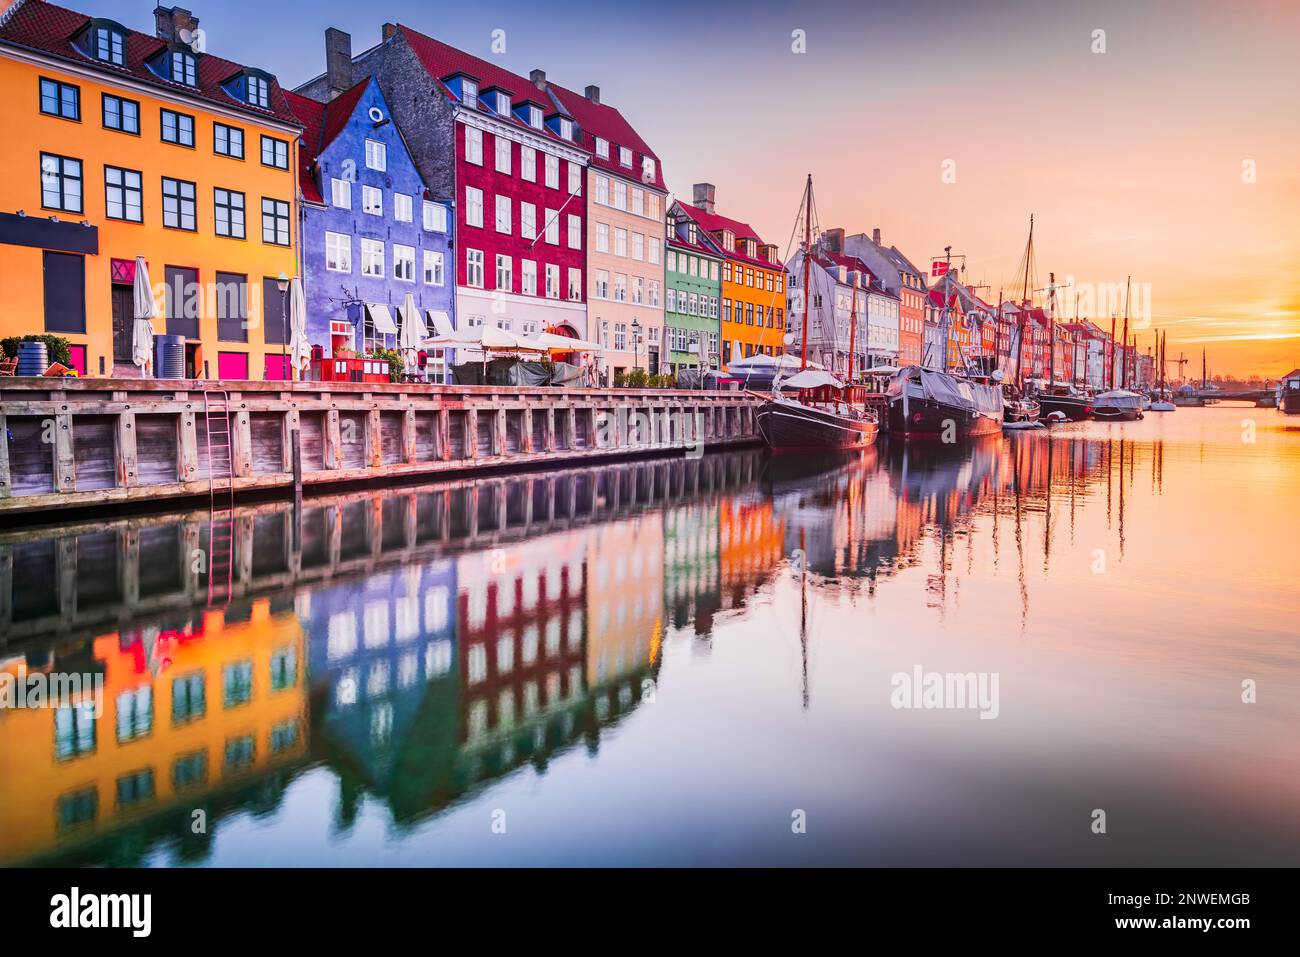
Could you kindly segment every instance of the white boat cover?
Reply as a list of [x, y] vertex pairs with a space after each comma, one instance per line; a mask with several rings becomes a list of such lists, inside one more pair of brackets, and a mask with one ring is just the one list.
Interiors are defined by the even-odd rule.
[[1094, 401], [1094, 408], [1142, 409], [1142, 396], [1127, 390], [1119, 389], [1099, 394]]
[[902, 389], [907, 381], [920, 382], [924, 398], [987, 417], [1002, 419], [1003, 401], [1000, 385], [992, 384], [982, 384], [938, 371], [916, 366], [909, 366], [900, 371], [890, 388], [891, 393]]
[[823, 370], [806, 369], [788, 378], [779, 381], [779, 386], [782, 390], [787, 389], [809, 389], [827, 386], [837, 389], [843, 389], [843, 382], [832, 374]]

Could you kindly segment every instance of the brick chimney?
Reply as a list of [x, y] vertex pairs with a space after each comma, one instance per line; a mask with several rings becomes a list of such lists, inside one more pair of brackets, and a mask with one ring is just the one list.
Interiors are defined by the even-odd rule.
[[595, 104], [600, 104], [600, 88], [595, 85], [588, 85], [585, 89], [585, 95], [586, 99]]
[[877, 227], [873, 229], [873, 243], [878, 246], [881, 244], [881, 230]]
[[351, 39], [349, 34], [330, 26], [325, 32], [326, 71], [328, 87], [328, 99], [332, 100], [353, 86], [352, 71]]
[[716, 187], [709, 183], [698, 183], [693, 185], [693, 205], [711, 214], [714, 212], [716, 196]]
[[169, 8], [159, 5], [154, 11], [157, 37], [167, 42], [179, 42], [190, 43], [193, 39], [193, 33], [198, 27], [199, 21], [189, 10], [178, 7]]
[[547, 88], [547, 81], [545, 72], [540, 69], [535, 69], [530, 72], [530, 80], [536, 86], [538, 90], [545, 92]]
[[823, 233], [826, 248], [830, 251], [836, 253], [843, 253], [845, 234], [845, 228], [833, 228], [827, 230]]

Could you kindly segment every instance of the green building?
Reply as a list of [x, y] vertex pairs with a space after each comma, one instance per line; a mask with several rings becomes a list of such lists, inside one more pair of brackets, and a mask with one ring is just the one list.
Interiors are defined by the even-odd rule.
[[669, 212], [665, 264], [666, 284], [665, 309], [665, 332], [668, 361], [674, 371], [701, 366], [701, 352], [706, 356], [706, 367], [718, 368], [720, 345], [720, 313], [722, 254], [708, 234], [699, 230], [694, 222], [678, 220]]

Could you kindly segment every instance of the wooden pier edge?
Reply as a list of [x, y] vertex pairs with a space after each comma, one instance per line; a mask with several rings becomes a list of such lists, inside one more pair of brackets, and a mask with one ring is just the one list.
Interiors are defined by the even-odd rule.
[[[760, 442], [754, 414], [759, 397], [749, 393], [647, 389], [585, 389], [354, 383], [14, 378], [0, 383], [0, 518], [71, 509], [102, 509], [210, 495], [211, 481], [204, 392], [227, 393], [233, 494], [297, 494], [300, 489], [441, 475], [529, 468], [748, 445]], [[215, 481], [225, 489], [224, 460], [218, 455]]]

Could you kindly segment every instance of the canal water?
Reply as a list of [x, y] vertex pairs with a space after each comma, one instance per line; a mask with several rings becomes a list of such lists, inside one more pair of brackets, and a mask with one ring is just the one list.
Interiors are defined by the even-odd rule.
[[774, 459], [757, 450], [309, 498], [298, 519], [284, 502], [242, 506], [228, 523], [201, 510], [0, 531], [0, 669], [16, 676], [86, 674], [88, 690], [58, 708], [0, 709], [0, 865], [1011, 864], [1293, 865], [1300, 850], [1300, 522], [1300, 423], [1270, 410], [1223, 406], [996, 437], [972, 446], [879, 447], [850, 460]]

